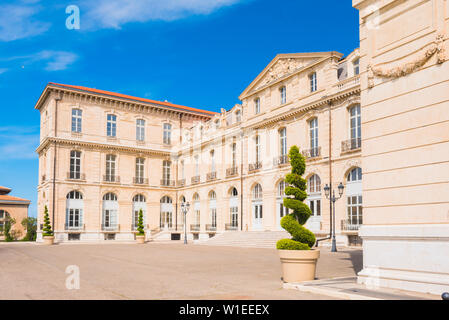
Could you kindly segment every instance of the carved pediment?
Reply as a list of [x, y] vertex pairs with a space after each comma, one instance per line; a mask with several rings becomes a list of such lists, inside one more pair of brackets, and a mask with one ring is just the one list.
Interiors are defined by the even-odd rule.
[[296, 58], [281, 58], [272, 66], [267, 70], [265, 75], [262, 78], [256, 85], [253, 90], [258, 90], [258, 89], [276, 81], [289, 75], [294, 73], [300, 69], [311, 63], [316, 60]]

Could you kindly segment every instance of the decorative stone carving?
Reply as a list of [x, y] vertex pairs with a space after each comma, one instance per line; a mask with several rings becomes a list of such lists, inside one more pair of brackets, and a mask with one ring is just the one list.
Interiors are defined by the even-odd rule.
[[422, 48], [418, 53], [417, 58], [409, 62], [404, 63], [396, 67], [391, 68], [387, 69], [379, 66], [372, 66], [370, 63], [367, 67], [368, 79], [368, 87], [370, 88], [374, 87], [374, 76], [385, 78], [397, 78], [405, 76], [414, 72], [418, 69], [425, 65], [436, 53], [437, 55], [437, 63], [441, 64], [446, 61], [446, 57], [444, 48], [444, 44], [445, 38], [444, 34], [439, 34], [434, 42], [430, 43]]
[[260, 83], [256, 88], [256, 90], [290, 74], [291, 74], [300, 69], [305, 65], [304, 59], [285, 58], [277, 61], [267, 72], [267, 73]]

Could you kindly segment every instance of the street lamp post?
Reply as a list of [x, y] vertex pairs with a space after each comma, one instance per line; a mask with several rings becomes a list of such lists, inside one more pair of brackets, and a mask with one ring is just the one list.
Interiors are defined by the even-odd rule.
[[184, 244], [187, 244], [187, 228], [186, 219], [187, 211], [188, 213], [190, 206], [190, 204], [191, 203], [183, 201], [181, 205], [181, 209], [184, 216]]
[[337, 252], [335, 232], [336, 219], [335, 216], [335, 202], [341, 198], [343, 194], [344, 188], [343, 184], [341, 182], [338, 187], [339, 196], [338, 199], [335, 195], [335, 190], [332, 190], [332, 194], [331, 196], [331, 191], [329, 185], [326, 184], [324, 188], [326, 198], [330, 200], [331, 201], [333, 210], [332, 211], [333, 228], [332, 233], [332, 247], [331, 252]]

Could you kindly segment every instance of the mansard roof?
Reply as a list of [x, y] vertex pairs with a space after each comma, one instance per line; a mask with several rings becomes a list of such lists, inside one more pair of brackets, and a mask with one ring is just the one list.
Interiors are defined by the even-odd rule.
[[331, 52], [318, 52], [304, 53], [282, 54], [278, 54], [251, 83], [242, 93], [238, 99], [242, 100], [254, 92], [280, 81], [294, 74], [304, 70], [313, 65], [329, 58], [334, 57], [338, 60], [342, 58], [344, 54], [333, 51]]
[[73, 90], [87, 93], [115, 98], [124, 99], [130, 101], [149, 103], [158, 106], [176, 110], [182, 112], [182, 111], [189, 112], [193, 112], [193, 113], [208, 117], [212, 117], [217, 113], [212, 111], [204, 110], [175, 104], [168, 102], [164, 102], [137, 97], [132, 96], [119, 93], [102, 90], [80, 86], [74, 85], [61, 84], [57, 83], [49, 82], [46, 87], [35, 107], [36, 109], [40, 109], [42, 102], [44, 99], [45, 95], [49, 88], [57, 88]]

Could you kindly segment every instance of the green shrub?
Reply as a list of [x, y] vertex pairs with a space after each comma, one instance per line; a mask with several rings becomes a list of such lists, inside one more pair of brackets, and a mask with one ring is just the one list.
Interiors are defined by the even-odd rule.
[[11, 242], [17, 240], [17, 235], [19, 234], [13, 230], [11, 230], [13, 226], [16, 222], [15, 219], [9, 216], [7, 216], [4, 225], [4, 230], [3, 228], [5, 238], [5, 242]]
[[307, 197], [306, 189], [307, 185], [306, 180], [301, 176], [304, 174], [306, 166], [304, 157], [301, 155], [297, 146], [292, 146], [289, 153], [290, 162], [292, 167], [291, 173], [286, 175], [285, 181], [290, 185], [285, 188], [285, 194], [290, 197], [284, 199], [283, 203], [285, 207], [294, 211], [281, 219], [281, 226], [292, 235], [292, 239], [282, 239], [277, 242], [277, 249], [282, 250], [309, 250], [312, 248], [316, 241], [315, 235], [303, 226], [312, 214], [311, 209], [303, 202]]
[[33, 217], [26, 217], [28, 218], [24, 218], [21, 223], [25, 230], [26, 230], [26, 234], [22, 241], [36, 241], [37, 229], [37, 219]]
[[47, 206], [45, 206], [44, 213], [44, 221], [43, 232], [43, 236], [53, 236], [53, 232], [51, 227], [50, 220], [48, 212], [48, 210]]
[[138, 221], [137, 230], [138, 231], [137, 235], [139, 236], [143, 236], [145, 235], [143, 219], [143, 213], [142, 209], [140, 209], [138, 217]]

